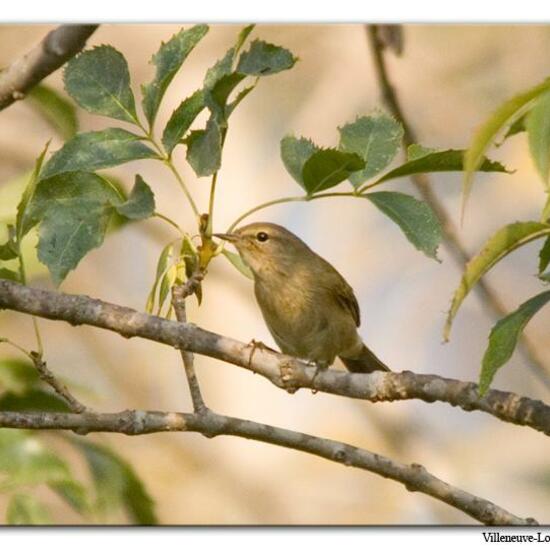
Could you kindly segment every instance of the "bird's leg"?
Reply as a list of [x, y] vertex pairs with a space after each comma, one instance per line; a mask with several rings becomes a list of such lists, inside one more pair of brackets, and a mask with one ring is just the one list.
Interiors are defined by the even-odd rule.
[[250, 370], [255, 351], [259, 348], [260, 350], [265, 351], [270, 351], [275, 352], [277, 351], [273, 349], [264, 344], [263, 342], [253, 339], [247, 344], [246, 348], [250, 347], [252, 349], [251, 350], [248, 361], [248, 367]]
[[325, 361], [310, 361], [309, 360], [308, 365], [312, 366], [315, 365], [316, 369], [314, 374], [310, 382], [310, 383], [312, 387], [311, 392], [312, 390], [312, 394], [316, 394], [319, 391], [313, 387], [316, 378], [321, 371], [328, 369], [329, 365], [329, 363]]

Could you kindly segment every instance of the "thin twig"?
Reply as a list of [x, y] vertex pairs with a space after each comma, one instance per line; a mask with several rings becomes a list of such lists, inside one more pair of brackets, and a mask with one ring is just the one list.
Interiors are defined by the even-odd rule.
[[[402, 124], [404, 131], [404, 143], [406, 147], [417, 142], [416, 134], [411, 127], [398, 99], [396, 90], [390, 80], [384, 56], [384, 46], [378, 35], [378, 25], [366, 25], [366, 31], [374, 61], [376, 75], [379, 82], [384, 101], [392, 113]], [[430, 180], [426, 174], [418, 174], [410, 176], [425, 202], [429, 204], [441, 222], [445, 232], [447, 247], [457, 264], [462, 268], [470, 259], [469, 254], [460, 239], [456, 228], [432, 188]], [[532, 373], [550, 390], [550, 375], [535, 347], [524, 333], [520, 341], [519, 349]], [[495, 318], [502, 318], [509, 313], [499, 296], [483, 278], [477, 284], [475, 288], [479, 295], [491, 310]]]
[[[183, 323], [187, 322], [186, 307], [186, 298], [194, 294], [204, 275], [200, 270], [187, 280], [185, 284], [181, 285], [175, 285], [172, 289], [172, 303], [177, 320]], [[200, 414], [205, 414], [208, 410], [201, 393], [200, 387], [194, 366], [194, 354], [188, 350], [181, 349], [180, 351], [184, 366], [195, 413]]]
[[99, 25], [62, 25], [49, 33], [42, 41], [23, 57], [17, 60], [0, 73], [0, 110], [4, 109], [17, 100], [23, 99], [29, 90], [79, 52], [85, 45], [87, 40]]
[[172, 321], [81, 295], [71, 295], [59, 292], [27, 287], [12, 281], [0, 280], [0, 309], [9, 309], [49, 319], [65, 321], [73, 325], [89, 325], [115, 332], [126, 338], [138, 337], [169, 345], [175, 348], [215, 358], [241, 367], [262, 375], [281, 388], [285, 387], [281, 379], [281, 368], [292, 369], [292, 374], [298, 386], [309, 387], [328, 393], [376, 402], [411, 399], [419, 399], [429, 403], [439, 401], [470, 411], [476, 410], [487, 413], [506, 422], [530, 427], [550, 436], [550, 406], [540, 401], [521, 396], [515, 393], [491, 390], [480, 398], [477, 384], [430, 375], [422, 375], [405, 372], [353, 374], [331, 369], [319, 373], [312, 385], [315, 369], [296, 359], [267, 349], [257, 348], [251, 358], [250, 345], [200, 328], [192, 324]]
[[0, 412], [0, 427], [45, 430], [71, 430], [83, 435], [90, 432], [110, 432], [137, 435], [159, 432], [198, 432], [210, 437], [229, 435], [260, 441], [312, 454], [331, 461], [371, 472], [401, 483], [410, 491], [423, 493], [448, 504], [482, 523], [490, 525], [533, 525], [537, 523], [533, 518], [521, 518], [487, 500], [480, 498], [440, 480], [418, 464], [404, 464], [366, 450], [340, 442], [251, 421], [212, 413], [202, 414], [190, 414], [171, 412], [141, 411], [126, 411], [119, 413], [86, 413], [78, 415], [67, 413], [36, 413]]

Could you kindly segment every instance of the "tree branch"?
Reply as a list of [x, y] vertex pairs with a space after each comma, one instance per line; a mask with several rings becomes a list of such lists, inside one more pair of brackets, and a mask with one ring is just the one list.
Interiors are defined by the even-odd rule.
[[219, 335], [190, 324], [172, 321], [81, 295], [72, 295], [27, 287], [9, 280], [0, 280], [0, 308], [13, 310], [49, 319], [65, 321], [73, 325], [89, 325], [115, 332], [127, 338], [139, 337], [217, 359], [242, 367], [265, 377], [279, 387], [284, 388], [289, 384], [281, 380], [281, 368], [287, 373], [291, 370], [293, 386], [312, 388], [327, 393], [375, 402], [414, 399], [419, 399], [429, 403], [441, 401], [468, 411], [482, 411], [506, 422], [530, 427], [550, 436], [550, 406], [542, 402], [509, 392], [489, 390], [484, 397], [479, 397], [477, 384], [444, 378], [434, 375], [421, 375], [410, 372], [377, 372], [370, 374], [353, 374], [331, 369], [321, 372], [313, 379], [317, 370], [294, 358], [258, 346], [254, 347], [230, 338]]
[[125, 411], [120, 413], [36, 413], [0, 412], [0, 427], [45, 430], [71, 430], [82, 435], [91, 432], [111, 432], [138, 435], [159, 432], [198, 432], [210, 437], [229, 435], [260, 441], [309, 453], [339, 463], [375, 473], [403, 484], [407, 490], [421, 492], [450, 505], [484, 524], [497, 525], [532, 525], [538, 523], [532, 518], [520, 518], [493, 503], [451, 485], [435, 477], [419, 464], [406, 465], [369, 451], [339, 442], [237, 418], [219, 415], [209, 412], [202, 414], [169, 413], [152, 411]]
[[[406, 147], [417, 142], [417, 138], [404, 113], [393, 85], [390, 80], [384, 57], [384, 45], [378, 34], [378, 25], [366, 25], [366, 31], [373, 57], [376, 75], [379, 82], [384, 102], [397, 120], [401, 121], [404, 131], [404, 143]], [[432, 188], [430, 180], [426, 174], [418, 174], [409, 176], [425, 201], [429, 204], [441, 222], [445, 232], [447, 245], [452, 257], [461, 269], [470, 259], [469, 254], [460, 239], [456, 228]], [[535, 347], [523, 333], [520, 342], [520, 350], [528, 366], [533, 373], [546, 387], [550, 389], [550, 379], [548, 370], [539, 356]], [[502, 318], [509, 313], [498, 295], [485, 280], [481, 279], [475, 287], [476, 291], [490, 308], [495, 318]]]
[[62, 25], [49, 33], [42, 41], [23, 57], [17, 60], [0, 73], [0, 110], [4, 109], [17, 100], [23, 99], [29, 90], [79, 52], [85, 45], [86, 41], [99, 25]]

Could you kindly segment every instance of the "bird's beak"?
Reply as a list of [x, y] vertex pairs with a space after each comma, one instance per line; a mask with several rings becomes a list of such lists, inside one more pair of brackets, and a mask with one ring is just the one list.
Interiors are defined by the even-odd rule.
[[238, 235], [233, 234], [215, 233], [217, 234], [213, 234], [213, 236], [233, 243], [237, 242], [239, 239]]

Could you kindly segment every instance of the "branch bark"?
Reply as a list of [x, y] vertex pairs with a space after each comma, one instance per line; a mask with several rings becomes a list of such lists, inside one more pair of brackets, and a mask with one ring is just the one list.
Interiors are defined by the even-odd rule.
[[89, 325], [115, 332], [126, 338], [139, 337], [191, 352], [207, 356], [242, 367], [263, 376], [279, 387], [285, 388], [289, 385], [281, 379], [282, 368], [286, 376], [291, 370], [293, 386], [309, 388], [327, 393], [374, 402], [417, 399], [427, 402], [441, 401], [468, 411], [476, 410], [487, 413], [506, 422], [530, 427], [550, 436], [550, 406], [540, 401], [508, 392], [489, 390], [484, 397], [479, 397], [477, 384], [444, 378], [434, 375], [421, 375], [410, 372], [377, 372], [370, 374], [353, 374], [331, 369], [321, 372], [314, 378], [317, 369], [296, 359], [259, 346], [253, 347], [238, 341], [200, 328], [193, 324], [175, 322], [89, 297], [27, 287], [12, 281], [0, 280], [0, 308], [13, 310], [49, 319], [65, 321], [73, 325]]
[[84, 47], [87, 40], [99, 25], [62, 25], [49, 33], [42, 41], [23, 57], [17, 60], [0, 73], [0, 110], [4, 109], [17, 100], [23, 99], [29, 90], [75, 55]]
[[372, 452], [336, 441], [242, 419], [215, 414], [210, 411], [204, 414], [146, 411], [125, 411], [120, 413], [36, 413], [0, 412], [0, 427], [45, 430], [71, 430], [82, 435], [92, 432], [110, 432], [137, 435], [159, 432], [198, 432], [208, 437], [230, 435], [264, 442], [312, 454], [331, 461], [371, 472], [402, 483], [407, 490], [421, 492], [450, 505], [482, 523], [490, 525], [532, 525], [538, 523], [532, 518], [520, 518], [493, 503], [451, 485], [430, 474], [424, 467], [418, 464], [403, 464]]
[[[375, 71], [385, 103], [396, 119], [401, 122], [404, 130], [404, 143], [406, 147], [417, 142], [417, 137], [404, 113], [395, 89], [390, 80], [384, 56], [384, 45], [378, 34], [378, 25], [366, 25], [366, 31], [374, 61]], [[425, 173], [409, 176], [425, 202], [429, 204], [441, 222], [445, 232], [447, 247], [456, 263], [462, 268], [470, 259], [469, 254], [460, 239], [456, 228], [446, 211], [434, 192], [429, 178]], [[522, 334], [519, 348], [530, 370], [546, 387], [550, 389], [550, 374], [539, 356], [535, 347], [526, 336]], [[499, 296], [483, 278], [476, 285], [475, 290], [489, 307], [496, 318], [502, 318], [509, 313]]]

